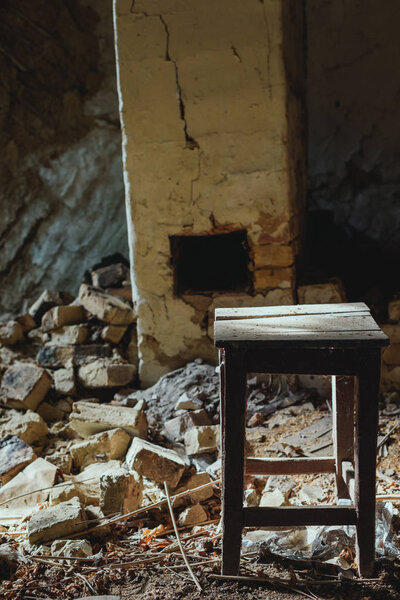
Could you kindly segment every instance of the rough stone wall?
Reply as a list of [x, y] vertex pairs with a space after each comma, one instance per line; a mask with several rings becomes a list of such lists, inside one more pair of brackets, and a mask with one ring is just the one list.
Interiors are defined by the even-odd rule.
[[14, 313], [46, 287], [75, 292], [85, 270], [103, 256], [118, 251], [127, 254], [127, 243], [117, 94], [116, 89], [111, 0], [75, 0], [21, 0], [17, 3], [7, 0], [0, 5], [0, 70], [2, 74], [0, 89], [0, 138], [2, 150], [0, 169], [0, 314]]
[[[209, 334], [215, 306], [253, 304], [289, 304], [294, 302], [295, 263], [299, 225], [297, 209], [298, 195], [303, 193], [304, 169], [304, 142], [297, 127], [289, 131], [289, 116], [293, 124], [301, 115], [300, 78], [296, 72], [296, 100], [292, 100], [295, 86], [287, 77], [297, 69], [285, 66], [285, 56], [298, 56], [302, 49], [298, 47], [283, 55], [284, 24], [286, 20], [302, 31], [302, 12], [295, 8], [287, 14], [281, 6], [301, 7], [301, 3], [276, 0], [201, 0], [115, 0], [115, 18], [121, 116], [123, 130], [125, 186], [131, 214], [130, 231], [135, 300], [138, 317], [140, 376], [144, 385], [154, 382], [160, 375], [196, 356], [214, 360], [215, 354]], [[248, 294], [174, 294], [169, 235], [205, 235], [232, 231], [245, 228], [250, 249], [252, 288]], [[289, 35], [284, 42], [298, 46], [302, 35]], [[293, 166], [299, 171], [295, 177]]]
[[[399, 155], [400, 145], [397, 125], [400, 117], [399, 88], [397, 69], [400, 59], [398, 27], [400, 16], [400, 5], [398, 1], [354, 0], [307, 0], [307, 75], [309, 192], [308, 197], [310, 210], [327, 210], [324, 220], [313, 218], [314, 227], [320, 230], [319, 249], [326, 239], [336, 255], [332, 257], [320, 255], [325, 265], [331, 260], [332, 275], [342, 275], [351, 297], [360, 297], [366, 286], [375, 284], [391, 293], [400, 289], [399, 273], [400, 263], [400, 168]], [[358, 286], [351, 280], [362, 278]]]

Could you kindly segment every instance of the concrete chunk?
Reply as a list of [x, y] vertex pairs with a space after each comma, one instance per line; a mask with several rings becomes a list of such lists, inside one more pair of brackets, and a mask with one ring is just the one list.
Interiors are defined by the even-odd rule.
[[134, 438], [126, 456], [126, 462], [129, 468], [136, 471], [141, 475], [159, 484], [166, 482], [170, 488], [175, 488], [184, 472], [186, 466], [184, 460], [174, 451], [170, 449], [164, 448], [138, 438]]
[[56, 394], [60, 396], [67, 395], [74, 395], [76, 391], [75, 381], [75, 377], [73, 369], [68, 369], [62, 368], [55, 371], [53, 375], [53, 383]]
[[132, 436], [147, 437], [147, 422], [144, 410], [144, 401], [138, 401], [134, 407], [124, 407], [115, 405], [103, 404], [96, 404], [89, 402], [79, 401], [74, 403], [73, 410], [70, 416], [70, 425], [78, 434], [85, 438], [91, 435], [112, 429], [121, 428], [128, 432]]
[[212, 426], [206, 426], [194, 427], [186, 432], [184, 439], [186, 451], [188, 455], [192, 455], [206, 453], [215, 452], [219, 446], [220, 428], [217, 424]]
[[10, 345], [14, 345], [24, 340], [24, 336], [22, 326], [16, 321], [13, 320], [0, 324], [0, 343], [6, 346]]
[[0, 389], [0, 394], [3, 404], [14, 408], [35, 410], [46, 395], [50, 388], [52, 383], [52, 379], [48, 373], [43, 369], [27, 363], [19, 363], [8, 368], [3, 377]]
[[33, 514], [28, 524], [28, 539], [30, 544], [36, 544], [50, 541], [63, 536], [82, 531], [87, 527], [85, 513], [77, 497], [73, 499], [39, 511]]
[[118, 344], [121, 340], [127, 330], [127, 326], [108, 325], [102, 329], [101, 335], [102, 339], [113, 344]]
[[84, 325], [68, 325], [56, 330], [51, 333], [51, 340], [48, 344], [61, 345], [78, 345], [82, 344], [87, 340], [89, 333], [88, 328]]
[[127, 385], [135, 378], [137, 370], [135, 366], [128, 363], [116, 363], [111, 359], [99, 359], [89, 364], [81, 367], [78, 369], [78, 377], [81, 384], [88, 388], [94, 389], [98, 388], [119, 387]]
[[3, 486], [36, 458], [36, 455], [31, 447], [15, 435], [7, 435], [0, 440], [0, 481]]
[[100, 479], [103, 474], [114, 471], [122, 465], [119, 460], [111, 460], [103, 463], [94, 463], [86, 467], [77, 475], [73, 476], [73, 481], [78, 491], [78, 495], [83, 505], [87, 506], [92, 504], [98, 506], [100, 501]]
[[42, 317], [41, 326], [43, 331], [46, 332], [52, 331], [68, 325], [72, 325], [82, 323], [85, 319], [85, 315], [83, 307], [79, 305], [65, 305], [63, 306], [56, 306], [47, 311]]
[[193, 398], [189, 397], [185, 391], [179, 398], [175, 405], [175, 410], [197, 410], [202, 408], [203, 404], [201, 400], [197, 398]]
[[[183, 483], [180, 484], [174, 493], [178, 494], [184, 491], [192, 489], [211, 482], [212, 480], [210, 475], [206, 472], [200, 472], [192, 475]], [[178, 507], [185, 503], [185, 499], [189, 498], [193, 503], [197, 503], [208, 499], [212, 497], [214, 493], [212, 486], [196, 492], [191, 493], [187, 496], [174, 500], [174, 507]]]
[[51, 555], [59, 556], [74, 557], [84, 557], [91, 556], [93, 552], [91, 544], [85, 540], [55, 540], [51, 546]]
[[30, 307], [28, 311], [29, 314], [39, 326], [43, 315], [51, 308], [57, 305], [62, 305], [71, 303], [73, 301], [73, 297], [69, 294], [65, 292], [61, 292], [49, 290], [45, 290], [34, 303]]
[[140, 508], [143, 496], [143, 486], [141, 478], [137, 473], [128, 471], [123, 468], [107, 472], [100, 477], [100, 507], [105, 515], [118, 512], [126, 513]]
[[176, 417], [165, 422], [163, 431], [162, 432], [165, 437], [170, 441], [174, 441], [178, 442], [183, 440], [186, 432], [187, 431], [195, 426], [207, 425], [211, 424], [208, 415], [204, 409], [188, 411]]
[[72, 346], [73, 345], [58, 345], [51, 343], [47, 343], [40, 348], [36, 360], [42, 366], [50, 368], [56, 368], [77, 366], [89, 363], [99, 358], [111, 357], [111, 347], [107, 344], [92, 344]]
[[75, 467], [82, 468], [92, 463], [107, 459], [106, 460], [123, 458], [131, 441], [131, 436], [125, 430], [118, 428], [96, 434], [83, 441], [76, 442], [71, 445], [69, 449]]
[[36, 413], [29, 410], [24, 413], [17, 413], [6, 422], [0, 425], [0, 436], [4, 436], [7, 434], [16, 435], [27, 444], [33, 446], [43, 446], [46, 440], [48, 428], [43, 419]]
[[178, 522], [179, 526], [183, 526], [194, 525], [206, 521], [208, 518], [207, 514], [203, 507], [199, 504], [195, 504], [187, 508], [179, 515]]
[[131, 307], [118, 298], [104, 293], [83, 283], [79, 291], [79, 302], [87, 311], [102, 321], [112, 325], [128, 325], [135, 320], [135, 315]]

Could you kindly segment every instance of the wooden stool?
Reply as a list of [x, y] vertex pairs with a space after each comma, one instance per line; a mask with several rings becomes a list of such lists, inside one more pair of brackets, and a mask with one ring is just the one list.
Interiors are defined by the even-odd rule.
[[[373, 319], [367, 306], [363, 303], [223, 309], [215, 309], [215, 344], [220, 350], [222, 469], [223, 492], [222, 499], [223, 540], [222, 545], [222, 574], [238, 574], [240, 558], [242, 527], [324, 525], [355, 525], [357, 533], [357, 556], [360, 575], [367, 578], [373, 574], [375, 553], [375, 502], [376, 448], [378, 417], [378, 398], [380, 374], [380, 348], [390, 342]], [[332, 375], [334, 457], [273, 459], [244, 458], [246, 403], [246, 373], [313, 374]], [[243, 507], [243, 483], [245, 474], [292, 474], [326, 472], [335, 473], [338, 498], [351, 498], [352, 505], [343, 506], [281, 507]]]

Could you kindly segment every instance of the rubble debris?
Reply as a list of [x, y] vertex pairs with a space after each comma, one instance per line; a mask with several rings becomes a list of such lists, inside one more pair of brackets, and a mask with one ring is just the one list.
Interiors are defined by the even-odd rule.
[[39, 457], [27, 466], [14, 477], [10, 481], [0, 488], [0, 501], [2, 504], [0, 511], [1, 515], [9, 510], [14, 518], [19, 519], [19, 516], [25, 516], [31, 514], [36, 509], [38, 504], [45, 501], [49, 494], [49, 488], [54, 485], [57, 472], [57, 468], [43, 458]]
[[64, 475], [70, 474], [72, 469], [72, 458], [69, 452], [61, 450], [52, 450], [50, 453], [46, 455], [46, 459], [62, 471]]
[[68, 325], [56, 330], [51, 332], [51, 339], [49, 343], [51, 345], [79, 345], [84, 343], [87, 339], [89, 335], [89, 330], [86, 326], [81, 324], [82, 325]]
[[0, 343], [6, 346], [10, 345], [11, 346], [23, 341], [24, 337], [23, 330], [21, 326], [17, 321], [12, 320], [4, 323], [0, 323]]
[[73, 406], [73, 410], [70, 415], [70, 426], [80, 435], [84, 438], [110, 429], [121, 428], [128, 432], [131, 436], [135, 436], [143, 438], [147, 438], [147, 422], [144, 410], [144, 402], [140, 401], [133, 407], [129, 407], [113, 405], [97, 404], [85, 401], [76, 401]]
[[182, 410], [197, 410], [203, 408], [203, 403], [201, 399], [195, 398], [190, 398], [185, 391], [179, 398], [175, 405], [175, 411]]
[[102, 321], [111, 325], [130, 325], [135, 319], [135, 315], [131, 307], [117, 297], [106, 294], [99, 290], [82, 283], [79, 292], [79, 302], [88, 312]]
[[4, 485], [29, 464], [36, 459], [36, 455], [33, 449], [21, 439], [14, 435], [7, 435], [0, 439], [0, 480], [2, 485]]
[[62, 396], [66, 396], [75, 395], [76, 391], [75, 379], [74, 370], [62, 368], [55, 371], [53, 375], [53, 383], [54, 389], [57, 395]]
[[70, 304], [70, 305], [57, 306], [48, 310], [43, 316], [41, 322], [41, 328], [43, 332], [49, 332], [70, 325], [78, 324], [83, 322], [85, 318], [84, 310], [82, 306]]
[[265, 419], [263, 414], [260, 412], [255, 412], [249, 420], [247, 424], [248, 427], [257, 427], [263, 424]]
[[264, 491], [261, 497], [259, 504], [260, 507], [278, 507], [282, 506], [286, 504], [285, 496], [280, 489], [277, 488], [272, 491]]
[[0, 436], [2, 437], [8, 434], [15, 435], [17, 436], [28, 445], [36, 447], [42, 447], [45, 443], [48, 432], [48, 427], [42, 418], [35, 412], [29, 410], [24, 413], [20, 413], [15, 411], [12, 415], [6, 422], [0, 424]]
[[293, 478], [289, 476], [283, 475], [272, 475], [268, 477], [268, 478], [264, 488], [263, 493], [272, 491], [278, 489], [284, 496], [285, 503], [287, 503], [292, 492], [295, 486], [295, 482]]
[[90, 273], [93, 286], [103, 288], [117, 288], [122, 286], [126, 281], [130, 281], [130, 275], [129, 266], [121, 262], [114, 262], [111, 264], [92, 269]]
[[[211, 482], [212, 480], [210, 476], [207, 472], [196, 472], [198, 473], [191, 474], [185, 481], [180, 483], [175, 493], [178, 494], [184, 491], [196, 488]], [[194, 492], [189, 495], [190, 500], [194, 503], [198, 503], [206, 500], [212, 497], [214, 494], [212, 487], [206, 487], [208, 488]], [[182, 502], [180, 499], [174, 500], [174, 506], [180, 506]]]
[[60, 368], [64, 367], [69, 368], [72, 366], [77, 366], [89, 363], [99, 358], [107, 358], [111, 356], [111, 347], [107, 344], [88, 344], [75, 346], [69, 345], [56, 345], [51, 343], [47, 343], [40, 348], [36, 359], [39, 365], [49, 368]]
[[162, 433], [166, 438], [167, 440], [176, 442], [183, 441], [185, 433], [194, 426], [209, 425], [211, 424], [210, 418], [204, 409], [200, 409], [196, 410], [187, 411], [170, 420], [166, 421]]
[[52, 383], [52, 378], [45, 370], [32, 364], [24, 363], [20, 363], [8, 368], [3, 376], [0, 388], [0, 396], [3, 403], [12, 408], [35, 410], [41, 401], [43, 400], [50, 388]]
[[113, 344], [117, 344], [121, 341], [127, 330], [126, 326], [108, 325], [102, 329], [101, 335], [102, 339]]
[[100, 478], [100, 507], [105, 515], [121, 512], [122, 514], [133, 511], [141, 507], [143, 496], [143, 484], [140, 476], [134, 472], [130, 472], [126, 469], [122, 467], [104, 474]]
[[200, 426], [189, 429], [185, 434], [184, 438], [185, 448], [188, 455], [192, 455], [215, 452], [219, 448], [220, 427], [217, 425], [210, 425], [206, 426]]
[[131, 441], [131, 436], [123, 429], [118, 428], [109, 430], [96, 434], [82, 441], [75, 442], [70, 445], [69, 450], [74, 466], [78, 468], [83, 468], [94, 462], [121, 458], [125, 456], [128, 447]]
[[126, 456], [126, 463], [130, 469], [134, 470], [141, 475], [161, 485], [165, 482], [169, 488], [174, 489], [178, 484], [186, 468], [186, 464], [182, 458], [173, 450], [161, 447], [136, 437], [134, 438]]
[[18, 322], [22, 329], [23, 333], [27, 333], [33, 329], [36, 328], [37, 325], [34, 319], [27, 313], [15, 317], [15, 321], [17, 321]]
[[181, 526], [194, 525], [206, 521], [208, 518], [207, 514], [203, 507], [199, 504], [195, 504], [186, 508], [179, 516], [178, 520], [178, 524]]
[[37, 325], [40, 325], [42, 317], [45, 313], [53, 307], [61, 305], [69, 304], [73, 301], [73, 297], [69, 294], [65, 292], [60, 292], [49, 290], [44, 290], [43, 292], [37, 299], [30, 307], [27, 313], [33, 318]]
[[86, 516], [79, 499], [75, 497], [65, 502], [46, 508], [34, 513], [28, 523], [28, 539], [30, 544], [36, 544], [50, 541], [74, 533], [82, 531], [86, 528]]
[[39, 406], [36, 411], [43, 419], [47, 423], [49, 423], [62, 420], [64, 416], [64, 411], [60, 410], [57, 406], [45, 401], [43, 401]]
[[98, 506], [100, 501], [100, 480], [101, 476], [108, 472], [113, 472], [121, 466], [121, 462], [118, 460], [110, 460], [106, 462], [100, 462], [91, 464], [81, 470], [81, 472], [76, 475], [72, 476], [71, 482], [76, 486], [81, 503], [86, 507], [89, 505], [93, 505]]
[[56, 540], [52, 542], [50, 552], [51, 550], [51, 555], [57, 556], [74, 557], [84, 557], [91, 556], [93, 552], [91, 544], [86, 540], [72, 540], [65, 539], [63, 540]]
[[136, 366], [128, 363], [118, 362], [112, 359], [100, 359], [80, 367], [78, 371], [78, 379], [83, 386], [94, 389], [99, 388], [121, 387], [127, 385], [132, 382], [136, 375], [137, 371]]
[[300, 490], [298, 496], [300, 501], [304, 504], [310, 505], [315, 504], [323, 500], [326, 494], [324, 492], [321, 487], [314, 484], [305, 484]]

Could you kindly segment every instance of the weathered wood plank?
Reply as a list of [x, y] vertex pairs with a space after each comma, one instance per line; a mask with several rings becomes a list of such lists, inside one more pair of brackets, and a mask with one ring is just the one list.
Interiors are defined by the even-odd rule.
[[274, 316], [308, 315], [340, 313], [369, 313], [369, 307], [364, 303], [335, 303], [333, 304], [288, 305], [284, 306], [252, 307], [224, 308], [219, 308], [215, 309], [215, 320], [226, 319], [241, 319]]
[[349, 498], [348, 488], [342, 474], [342, 461], [353, 461], [354, 449], [354, 378], [350, 377], [336, 376], [332, 376], [332, 413], [333, 435], [333, 451], [336, 463], [336, 476], [335, 478], [337, 498]]
[[357, 518], [355, 507], [329, 506], [308, 506], [306, 507], [289, 506], [285, 507], [247, 507], [243, 509], [244, 513], [244, 527], [277, 526], [324, 525], [352, 525], [356, 524]]
[[246, 387], [247, 379], [242, 357], [240, 351], [234, 352], [227, 350], [225, 352], [223, 371], [224, 381], [222, 402], [223, 406], [222, 473], [222, 573], [233, 575], [239, 572], [241, 541], [243, 522], [243, 493], [246, 398]]
[[329, 473], [335, 472], [335, 460], [333, 457], [299, 458], [270, 458], [266, 459], [262, 458], [248, 457], [245, 462], [245, 473], [254, 475], [259, 474], [271, 475], [280, 474], [285, 475], [292, 474]]
[[360, 357], [362, 367], [358, 377], [357, 412], [358, 416], [355, 440], [355, 504], [358, 518], [356, 527], [357, 535], [356, 547], [359, 570], [361, 577], [371, 577], [374, 571], [375, 557], [375, 515], [376, 493], [376, 467], [378, 415], [378, 399], [380, 376], [380, 352], [376, 351], [375, 355], [368, 358]]

